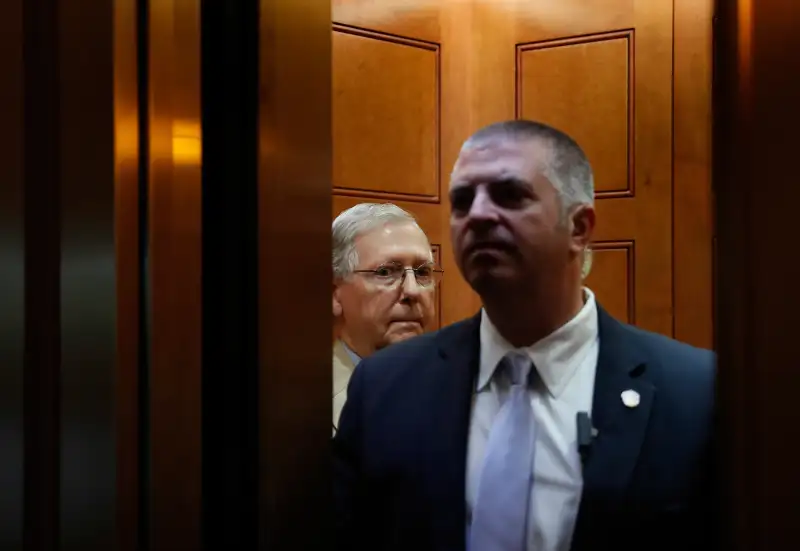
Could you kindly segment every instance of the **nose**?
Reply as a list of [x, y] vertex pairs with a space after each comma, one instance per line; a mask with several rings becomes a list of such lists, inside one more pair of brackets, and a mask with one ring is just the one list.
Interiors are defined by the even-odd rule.
[[489, 194], [485, 186], [477, 186], [469, 212], [469, 218], [475, 222], [493, 222], [497, 221], [497, 213], [496, 206]]
[[411, 299], [416, 299], [422, 291], [422, 287], [418, 283], [413, 270], [407, 269], [404, 274], [404, 277], [402, 281], [402, 295], [404, 300]]

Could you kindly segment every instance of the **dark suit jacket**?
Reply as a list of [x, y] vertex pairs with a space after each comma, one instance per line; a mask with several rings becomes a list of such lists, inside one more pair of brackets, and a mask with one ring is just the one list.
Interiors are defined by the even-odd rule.
[[[390, 347], [362, 361], [352, 377], [337, 436], [333, 439], [336, 547], [343, 550], [464, 551], [466, 534], [465, 488], [467, 445], [471, 403], [479, 361], [479, 316]], [[600, 344], [591, 421], [598, 430], [584, 465], [584, 489], [571, 550], [707, 550], [716, 548], [715, 508], [710, 505], [713, 486], [712, 440], [715, 387], [715, 359], [713, 353], [617, 322], [599, 307]], [[625, 407], [620, 394], [630, 388], [642, 396], [638, 408]]]

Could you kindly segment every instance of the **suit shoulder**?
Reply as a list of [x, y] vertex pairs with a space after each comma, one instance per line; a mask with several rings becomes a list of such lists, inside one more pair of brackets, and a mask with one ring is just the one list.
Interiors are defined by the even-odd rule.
[[639, 339], [641, 344], [650, 351], [658, 355], [663, 359], [684, 363], [688, 362], [695, 365], [705, 367], [714, 367], [716, 359], [715, 353], [711, 350], [700, 348], [657, 333], [648, 331], [631, 326], [627, 326], [628, 330], [635, 334]]
[[660, 334], [647, 331], [631, 326], [626, 326], [637, 339], [639, 345], [645, 352], [660, 368], [660, 378], [662, 382], [671, 382], [686, 390], [688, 383], [699, 390], [704, 389], [708, 390], [714, 387], [716, 375], [716, 355], [713, 351], [697, 347]]
[[372, 369], [372, 366], [380, 366], [375, 368], [384, 370], [389, 366], [399, 367], [405, 365], [413, 365], [422, 357], [432, 353], [435, 349], [435, 337], [437, 333], [429, 333], [393, 344], [374, 353], [360, 362], [358, 368]]
[[475, 321], [467, 319], [445, 327], [389, 346], [374, 353], [360, 362], [356, 371], [362, 371], [367, 379], [384, 379], [396, 377], [399, 373], [411, 370], [429, 363], [439, 354], [440, 343], [463, 335]]
[[384, 364], [388, 363], [405, 362], [419, 359], [420, 354], [424, 355], [432, 353], [438, 353], [438, 343], [442, 338], [447, 339], [451, 334], [460, 332], [472, 320], [464, 320], [434, 331], [397, 343], [391, 345], [376, 352], [361, 362], [363, 364], [367, 362], [371, 364], [378, 363]]

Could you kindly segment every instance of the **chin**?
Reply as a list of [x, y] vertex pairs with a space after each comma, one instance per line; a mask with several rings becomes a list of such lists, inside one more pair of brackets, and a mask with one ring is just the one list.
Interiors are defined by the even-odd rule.
[[499, 267], [473, 269], [465, 275], [468, 282], [474, 291], [480, 295], [486, 292], [492, 292], [498, 289], [506, 288], [510, 285], [515, 283], [518, 279], [515, 271]]
[[387, 340], [390, 344], [400, 342], [421, 335], [423, 332], [422, 327], [418, 326], [415, 328], [410, 327], [401, 329], [400, 328], [391, 331], [387, 336]]

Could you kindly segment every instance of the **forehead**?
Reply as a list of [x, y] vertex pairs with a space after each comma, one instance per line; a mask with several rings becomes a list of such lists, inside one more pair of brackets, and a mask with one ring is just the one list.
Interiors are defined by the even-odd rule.
[[451, 177], [450, 188], [512, 178], [527, 181], [533, 181], [546, 160], [547, 149], [539, 140], [521, 139], [512, 139], [505, 137], [498, 137], [481, 140], [475, 144], [469, 145], [462, 150], [455, 164]]
[[408, 223], [401, 224], [387, 224], [371, 230], [362, 234], [356, 239], [355, 244], [361, 265], [393, 261], [404, 262], [424, 262], [430, 259], [430, 246], [426, 236], [416, 225]]

